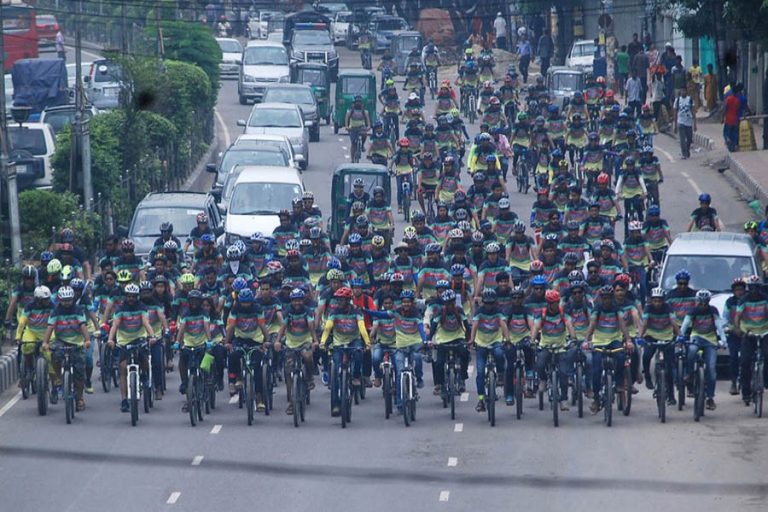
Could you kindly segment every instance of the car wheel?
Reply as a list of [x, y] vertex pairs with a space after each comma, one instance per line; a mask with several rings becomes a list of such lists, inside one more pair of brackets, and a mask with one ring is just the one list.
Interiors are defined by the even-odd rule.
[[307, 170], [309, 166], [309, 153], [308, 151], [305, 155], [305, 158], [301, 165], [302, 170]]
[[244, 96], [241, 94], [239, 94], [239, 103], [242, 105], [247, 105], [248, 101], [246, 96]]

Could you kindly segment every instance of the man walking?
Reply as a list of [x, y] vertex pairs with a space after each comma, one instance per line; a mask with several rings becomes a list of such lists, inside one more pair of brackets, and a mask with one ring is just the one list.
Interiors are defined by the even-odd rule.
[[627, 80], [625, 87], [627, 104], [632, 110], [632, 114], [636, 117], [640, 115], [642, 104], [643, 106], [642, 95], [642, 86], [641, 81], [634, 70], [632, 70], [630, 76]]
[[530, 63], [532, 51], [530, 42], [526, 36], [518, 42], [517, 52], [520, 57], [518, 67], [523, 79], [523, 83], [527, 83], [528, 75], [528, 68]]
[[61, 30], [59, 30], [56, 35], [55, 40], [55, 47], [58, 57], [58, 58], [62, 59], [66, 61], [66, 50], [64, 44], [64, 38], [63, 34]]
[[638, 34], [633, 32], [632, 40], [627, 47], [627, 51], [630, 60], [637, 54], [643, 50], [642, 42], [640, 43]]
[[645, 51], [640, 51], [632, 57], [631, 65], [631, 69], [641, 81], [642, 92], [641, 93], [641, 101], [645, 103], [647, 96], [647, 74], [650, 64], [648, 55]]
[[688, 94], [688, 90], [684, 88], [679, 91], [679, 95], [675, 101], [674, 106], [677, 113], [674, 125], [674, 130], [678, 133], [681, 149], [682, 159], [688, 159], [690, 156], [690, 148], [692, 141], [693, 134], [697, 129], [696, 117], [692, 99]]
[[540, 59], [541, 75], [545, 77], [547, 76], [547, 71], [550, 66], [551, 59], [554, 51], [554, 42], [550, 34], [550, 30], [546, 27], [538, 42], [537, 47], [537, 52]]
[[739, 113], [741, 109], [741, 101], [738, 94], [735, 93], [738, 85], [732, 87], [730, 92], [725, 99], [725, 108], [723, 118], [723, 134], [726, 145], [729, 151], [733, 152], [738, 150], [739, 132], [739, 124], [740, 118]]
[[507, 24], [501, 12], [498, 12], [496, 18], [493, 23], [494, 30], [496, 39], [496, 47], [500, 49], [506, 50], [508, 49], [507, 42]]

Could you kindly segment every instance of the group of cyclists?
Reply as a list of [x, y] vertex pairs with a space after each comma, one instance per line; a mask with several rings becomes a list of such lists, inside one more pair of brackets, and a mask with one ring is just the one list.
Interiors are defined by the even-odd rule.
[[[361, 135], [371, 161], [388, 166], [397, 179], [397, 205], [408, 221], [401, 238], [395, 236], [395, 219], [385, 189], [357, 179], [351, 185], [343, 236], [333, 248], [313, 193], [307, 191], [279, 212], [280, 225], [271, 233], [256, 233], [221, 249], [204, 213], [197, 214], [196, 226], [182, 244], [167, 221], [146, 260], [136, 255], [132, 240], [109, 237], [93, 271], [72, 230], [65, 228], [38, 264], [25, 266], [5, 317], [7, 326], [15, 321], [21, 364], [32, 365], [37, 354], [50, 360], [51, 402], [59, 396], [61, 368], [58, 346], [73, 345], [77, 410], [85, 409], [84, 393], [93, 393], [94, 346], [110, 348], [107, 361], [100, 348], [98, 365], [116, 365], [120, 376], [121, 410], [127, 412], [126, 359], [131, 344], [146, 343], [143, 374], [160, 383], [179, 352], [180, 392], [185, 395], [194, 354], [203, 349], [212, 356], [211, 378], [216, 390], [243, 393], [243, 362], [257, 369], [268, 363], [278, 378], [295, 365], [303, 365], [306, 389], [316, 388], [315, 375], [331, 388], [332, 416], [342, 415], [341, 368], [350, 361], [352, 390], [382, 387], [384, 363], [392, 356], [397, 381], [392, 391], [398, 411], [404, 408], [399, 374], [413, 367], [417, 389], [425, 387], [425, 364], [432, 363], [434, 396], [465, 392], [473, 351], [478, 413], [486, 410], [497, 391], [488, 389], [487, 367], [494, 366], [506, 405], [547, 392], [549, 375], [557, 367], [559, 398], [552, 406], [566, 412], [575, 389], [590, 400], [593, 414], [609, 406], [604, 376], [606, 358], [615, 362], [615, 391], [635, 395], [641, 382], [655, 390], [651, 366], [656, 351], [665, 351], [666, 379], [673, 379], [676, 347], [686, 352], [682, 378], [693, 395], [693, 369], [700, 356], [706, 361], [706, 408], [715, 410], [715, 360], [718, 348], [728, 343], [736, 371], [731, 392], [753, 400], [751, 365], [757, 343], [764, 344], [768, 333], [768, 299], [755, 275], [736, 280], [724, 312], [710, 305], [711, 292], [691, 289], [691, 275], [683, 269], [675, 275], [676, 287], [669, 291], [647, 286], [671, 241], [669, 225], [662, 216], [658, 187], [664, 178], [653, 148], [654, 123], [644, 108], [639, 118], [620, 106], [600, 76], [588, 82], [590, 93], [576, 92], [563, 109], [553, 105], [541, 80], [525, 89], [509, 69], [497, 91], [492, 81], [478, 81], [488, 61], [468, 51], [459, 74], [460, 102], [448, 80], [441, 82], [435, 98], [436, 126], [426, 122], [422, 92], [411, 91], [402, 106], [395, 85], [388, 80], [380, 97], [383, 121], [372, 122], [358, 98], [347, 115], [347, 129]], [[519, 183], [530, 174], [536, 194], [529, 216], [525, 218], [512, 211], [507, 178], [510, 163]], [[701, 194], [688, 230], [722, 229], [709, 194]], [[470, 140], [459, 107], [476, 86], [480, 134]], [[254, 372], [256, 411], [268, 411], [272, 391], [263, 372]], [[459, 369], [455, 389], [446, 383], [446, 360], [456, 357]], [[523, 354], [524, 378], [512, 376], [519, 352]], [[290, 379], [285, 378], [288, 394], [287, 414], [294, 414]], [[677, 403], [671, 380], [662, 401]], [[624, 241], [617, 240], [616, 223], [624, 217]], [[576, 361], [584, 365], [585, 375], [577, 387]], [[402, 210], [411, 193], [420, 208]], [[472, 183], [465, 191], [460, 176], [465, 168]], [[386, 133], [405, 121], [403, 134]], [[157, 386], [154, 399], [163, 399], [162, 386]], [[761, 227], [748, 225], [758, 239]]]

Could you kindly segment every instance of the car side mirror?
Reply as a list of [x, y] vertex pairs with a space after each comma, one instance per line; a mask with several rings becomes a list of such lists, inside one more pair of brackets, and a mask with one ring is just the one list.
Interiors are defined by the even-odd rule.
[[243, 119], [238, 119], [237, 122], [237, 126], [244, 127], [246, 127], [246, 121]]
[[222, 198], [222, 191], [223, 191], [222, 187], [215, 187], [210, 192], [213, 197], [217, 203], [221, 202]]
[[[214, 233], [216, 237], [223, 235], [225, 231], [223, 226], [218, 226], [214, 228]], [[219, 212], [221, 215], [225, 215], [226, 211], [226, 207], [220, 206], [218, 208]]]
[[217, 172], [217, 168], [216, 164], [212, 163], [207, 163], [205, 168], [207, 172], [216, 174], [215, 173]]
[[[227, 207], [223, 205], [218, 205], [219, 212], [221, 216], [226, 216], [227, 212]], [[220, 235], [224, 233], [224, 229], [225, 228], [221, 227], [218, 229], [222, 232], [216, 234]]]
[[304, 156], [301, 154], [296, 154], [294, 157], [295, 162], [298, 164], [300, 164], [304, 162]]
[[116, 234], [120, 237], [124, 238], [128, 236], [129, 232], [129, 231], [128, 227], [123, 225], [119, 225], [116, 230]]

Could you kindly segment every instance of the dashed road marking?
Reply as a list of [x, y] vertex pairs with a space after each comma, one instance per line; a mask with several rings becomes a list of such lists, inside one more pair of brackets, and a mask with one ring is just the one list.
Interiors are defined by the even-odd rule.
[[461, 394], [460, 399], [461, 402], [467, 402], [469, 399], [469, 393], [467, 392]]
[[442, 490], [439, 495], [439, 501], [441, 502], [445, 502], [449, 501], [450, 493], [450, 491], [446, 490]]
[[462, 423], [456, 423], [454, 427], [454, 432], [463, 432], [464, 424]]
[[346, 151], [348, 150], [348, 147], [346, 146], [342, 146], [342, 149]]
[[702, 191], [695, 181], [693, 180], [687, 172], [681, 170], [681, 174], [691, 186], [697, 194], [701, 194], [703, 192]]
[[448, 459], [447, 466], [450, 467], [456, 467], [458, 462], [458, 459], [455, 457], [449, 457]]
[[175, 504], [178, 500], [181, 494], [181, 492], [172, 492], [168, 498], [166, 502], [168, 504]]
[[212, 434], [217, 434], [221, 431], [222, 427], [222, 425], [218, 424], [219, 425], [214, 425], [210, 432]]
[[234, 395], [236, 396], [231, 397], [229, 401], [229, 404], [235, 404], [237, 403], [239, 399], [238, 395]]
[[0, 410], [0, 418], [5, 414], [21, 399], [22, 395], [21, 391], [18, 391], [17, 394], [12, 397]]
[[199, 466], [203, 460], [204, 457], [202, 455], [198, 455], [194, 457], [191, 463], [192, 466]]

